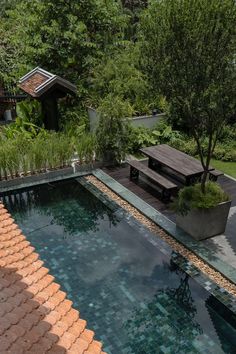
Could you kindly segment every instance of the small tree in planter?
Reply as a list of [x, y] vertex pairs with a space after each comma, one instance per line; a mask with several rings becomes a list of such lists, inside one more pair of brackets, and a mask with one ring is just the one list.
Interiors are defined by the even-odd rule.
[[[143, 50], [145, 67], [155, 87], [158, 87], [167, 98], [171, 108], [181, 113], [180, 120], [186, 125], [197, 144], [198, 151], [204, 171], [201, 181], [201, 192], [206, 195], [207, 183], [207, 176], [212, 155], [225, 123], [235, 111], [236, 105], [236, 75], [235, 59], [236, 37], [236, 4], [234, 0], [167, 0], [165, 1], [152, 1], [143, 16], [141, 26], [141, 39]], [[207, 150], [203, 151], [203, 139], [207, 140]]]
[[111, 162], [120, 163], [125, 157], [128, 147], [128, 121], [122, 118], [132, 114], [132, 109], [129, 103], [122, 101], [118, 96], [108, 95], [103, 101], [98, 110], [99, 114], [100, 114], [99, 125], [96, 132], [98, 148], [98, 152], [105, 162]]

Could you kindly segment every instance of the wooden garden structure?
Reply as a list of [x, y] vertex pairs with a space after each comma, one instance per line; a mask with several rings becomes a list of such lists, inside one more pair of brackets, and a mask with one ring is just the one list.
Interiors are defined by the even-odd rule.
[[57, 131], [59, 128], [58, 103], [58, 99], [65, 97], [67, 94], [74, 95], [76, 94], [76, 86], [66, 80], [43, 69], [37, 67], [31, 71], [24, 76], [19, 80], [19, 85], [22, 90], [33, 98], [38, 100], [41, 102], [44, 122], [45, 128], [49, 130], [53, 130]]

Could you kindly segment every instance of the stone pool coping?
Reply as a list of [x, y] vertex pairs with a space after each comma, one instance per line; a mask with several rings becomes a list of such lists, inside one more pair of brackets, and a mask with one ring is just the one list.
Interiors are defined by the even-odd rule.
[[73, 167], [69, 167], [52, 171], [49, 171], [45, 173], [41, 173], [17, 178], [10, 180], [0, 181], [0, 194], [6, 192], [13, 190], [22, 189], [42, 184], [59, 181], [63, 179], [68, 179], [82, 176], [92, 174], [93, 170], [93, 166], [85, 165], [81, 167], [77, 169], [77, 168], [73, 169]]
[[229, 264], [223, 261], [216, 256], [215, 256], [213, 251], [212, 251], [200, 242], [193, 239], [185, 232], [176, 226], [176, 224], [170, 220], [165, 216], [128, 189], [122, 185], [100, 169], [97, 169], [91, 172], [95, 177], [103, 183], [119, 196], [133, 206], [149, 219], [151, 220], [175, 239], [182, 244], [191, 251], [217, 271], [221, 273], [222, 275], [236, 285], [236, 269]]

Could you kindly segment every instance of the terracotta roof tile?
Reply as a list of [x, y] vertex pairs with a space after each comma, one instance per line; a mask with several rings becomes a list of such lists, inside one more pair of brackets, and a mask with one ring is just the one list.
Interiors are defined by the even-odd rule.
[[43, 266], [43, 263], [34, 249], [22, 234], [20, 229], [0, 202], [0, 319], [0, 354], [45, 354], [58, 354], [62, 353], [77, 354], [102, 354], [102, 344], [93, 339], [94, 332], [86, 329], [86, 321], [79, 318], [79, 312], [72, 307], [72, 302], [66, 298], [66, 293], [60, 290], [60, 286], [54, 282], [54, 277], [48, 273], [48, 269]]

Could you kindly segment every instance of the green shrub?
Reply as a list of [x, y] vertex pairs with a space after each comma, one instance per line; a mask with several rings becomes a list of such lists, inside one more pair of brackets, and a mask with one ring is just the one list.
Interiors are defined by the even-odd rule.
[[138, 152], [141, 148], [148, 146], [155, 145], [159, 142], [158, 137], [154, 137], [151, 130], [147, 128], [143, 127], [131, 127], [129, 128], [128, 141], [128, 150], [130, 153], [134, 153]]
[[167, 105], [165, 100], [161, 95], [153, 94], [154, 90], [150, 87], [150, 83], [147, 78], [140, 69], [138, 46], [132, 45], [131, 42], [126, 42], [127, 45], [120, 50], [115, 51], [112, 56], [109, 56], [98, 65], [94, 71], [91, 80], [91, 87], [89, 104], [96, 108], [101, 105], [102, 101], [107, 98], [111, 94], [118, 97], [122, 100], [128, 102], [132, 108], [132, 115], [138, 115], [151, 114], [153, 109], [164, 109]]
[[70, 134], [50, 132], [41, 129], [37, 136], [33, 137], [22, 131], [9, 136], [2, 134], [0, 137], [0, 179], [4, 179], [13, 178], [22, 174], [26, 175], [30, 172], [32, 174], [44, 171], [47, 169], [52, 169], [64, 167], [70, 165], [72, 159], [76, 152], [78, 153], [81, 163], [85, 162], [88, 163], [93, 161], [96, 148], [96, 142], [93, 135], [85, 133], [81, 128], [81, 131], [77, 130], [74, 136]]
[[94, 154], [96, 150], [96, 140], [95, 136], [89, 133], [81, 135], [78, 139], [77, 137], [75, 140], [75, 143], [74, 144], [76, 153], [77, 153], [79, 160], [80, 164], [82, 164], [84, 162], [88, 163], [92, 163], [94, 159]]
[[101, 157], [105, 160], [110, 159], [108, 155], [112, 156], [113, 161], [119, 163], [124, 159], [128, 149], [128, 145], [129, 123], [127, 119], [123, 118], [131, 115], [128, 113], [132, 113], [132, 108], [128, 101], [124, 101], [117, 97], [110, 94], [103, 101], [98, 110], [100, 116], [99, 123], [96, 133], [98, 151]]
[[190, 210], [195, 209], [206, 209], [214, 207], [220, 203], [229, 200], [228, 196], [217, 183], [208, 181], [206, 184], [206, 189], [205, 193], [202, 193], [201, 188], [201, 184], [199, 183], [193, 186], [187, 186], [180, 190], [178, 196], [174, 201], [172, 205], [173, 209], [177, 212], [185, 216]]

